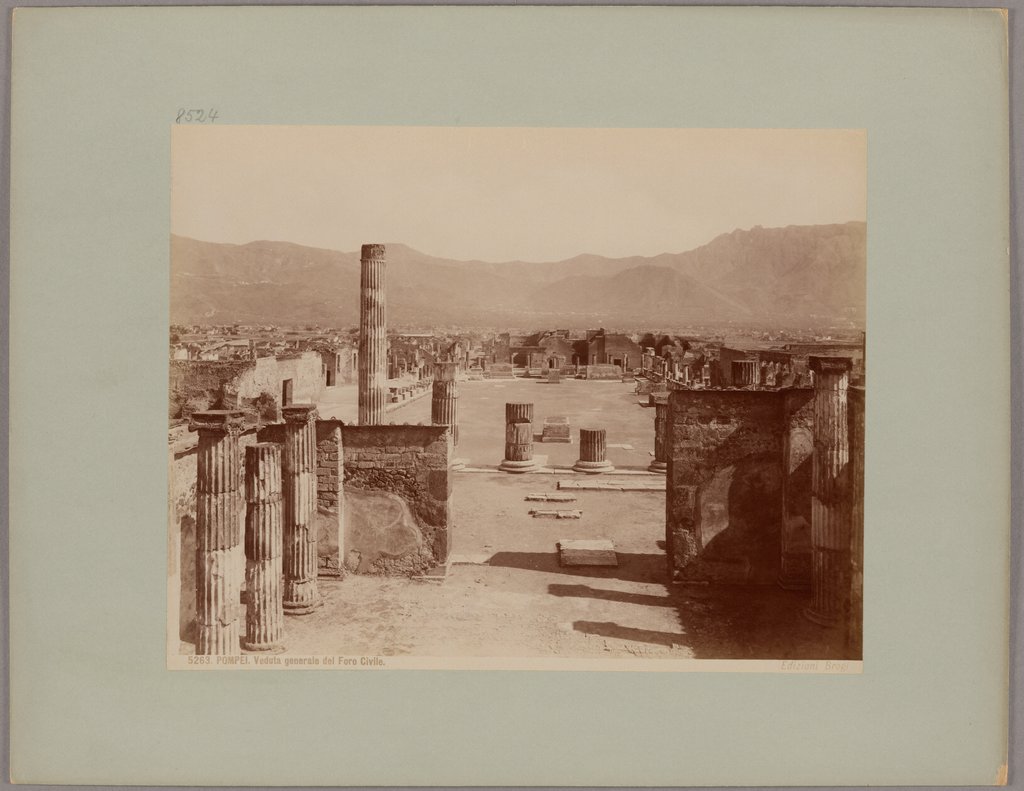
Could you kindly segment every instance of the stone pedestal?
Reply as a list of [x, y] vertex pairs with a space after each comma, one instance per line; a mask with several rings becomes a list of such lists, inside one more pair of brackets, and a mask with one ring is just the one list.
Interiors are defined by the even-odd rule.
[[810, 620], [825, 626], [837, 625], [846, 617], [849, 606], [850, 548], [850, 518], [848, 476], [849, 448], [847, 406], [850, 358], [811, 357], [808, 365], [815, 375], [814, 404], [814, 440], [812, 484], [811, 551], [812, 555], [811, 582], [812, 604], [803, 611]]
[[667, 472], [667, 461], [668, 457], [667, 444], [667, 423], [668, 407], [667, 396], [654, 399], [655, 414], [654, 423], [655, 428], [654, 459], [648, 467], [649, 471], [663, 474]]
[[431, 422], [436, 425], [451, 425], [454, 445], [458, 446], [458, 398], [456, 376], [457, 363], [452, 362], [435, 363], [434, 376], [432, 387]]
[[316, 408], [311, 404], [285, 406], [283, 413], [285, 424], [285, 438], [283, 454], [283, 480], [284, 510], [283, 537], [283, 566], [284, 578], [283, 607], [286, 614], [297, 615], [311, 613], [320, 603], [317, 582], [318, 565], [317, 532], [314, 522], [314, 512], [316, 501]]
[[537, 469], [537, 465], [533, 458], [533, 403], [506, 403], [506, 414], [505, 457], [499, 466], [501, 470], [512, 473], [522, 473]]
[[614, 471], [614, 467], [606, 458], [606, 429], [584, 429], [580, 428], [580, 457], [573, 467], [575, 471], [594, 474]]
[[242, 472], [238, 441], [243, 421], [243, 412], [234, 410], [213, 410], [193, 413], [191, 427], [198, 432], [196, 526], [196, 655], [240, 655], [240, 595], [242, 579], [236, 558], [242, 537]]
[[361, 289], [358, 370], [358, 419], [360, 425], [378, 425], [384, 422], [385, 408], [388, 398], [387, 371], [386, 302], [385, 277], [385, 246], [377, 244], [362, 245], [361, 260]]
[[282, 551], [282, 500], [281, 447], [273, 443], [260, 443], [246, 448], [245, 481], [246, 510], [245, 537], [247, 606], [244, 648], [256, 651], [279, 649], [283, 631]]

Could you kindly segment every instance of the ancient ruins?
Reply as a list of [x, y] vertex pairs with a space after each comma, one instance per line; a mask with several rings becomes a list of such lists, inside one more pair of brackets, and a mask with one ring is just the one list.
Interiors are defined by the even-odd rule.
[[[663, 571], [644, 572], [666, 585], [755, 586], [776, 589], [806, 622], [826, 631], [837, 656], [860, 657], [863, 580], [864, 392], [863, 344], [843, 341], [734, 348], [712, 340], [668, 335], [546, 330], [523, 337], [500, 332], [487, 339], [390, 332], [387, 321], [387, 251], [382, 244], [366, 244], [360, 255], [360, 318], [357, 336], [311, 334], [281, 348], [270, 341], [232, 340], [204, 350], [193, 342], [171, 349], [169, 644], [204, 656], [289, 651], [295, 623], [325, 607], [325, 590], [343, 594], [354, 578], [369, 576], [442, 582], [469, 556], [453, 551], [463, 530], [475, 531], [473, 523], [456, 520], [456, 478], [479, 491], [530, 479], [517, 498], [535, 506], [521, 511], [540, 531], [547, 522], [580, 527], [579, 537], [564, 529], [544, 539], [555, 568], [631, 570], [638, 561], [619, 547], [614, 529], [594, 538], [586, 525], [621, 506], [582, 507], [576, 491], [621, 498], [663, 497]], [[473, 390], [466, 418], [484, 429], [467, 436], [460, 411], [464, 383], [511, 390]], [[496, 529], [501, 520], [487, 516], [488, 494], [476, 503], [462, 503]], [[578, 622], [577, 630], [629, 636], [630, 630]], [[355, 384], [353, 410], [326, 396]], [[585, 406], [590, 393], [619, 404], [615, 413]], [[523, 383], [536, 384], [537, 399], [524, 400]], [[523, 568], [551, 568], [543, 555]], [[487, 543], [493, 565], [503, 552]], [[487, 459], [482, 442], [501, 451]]]

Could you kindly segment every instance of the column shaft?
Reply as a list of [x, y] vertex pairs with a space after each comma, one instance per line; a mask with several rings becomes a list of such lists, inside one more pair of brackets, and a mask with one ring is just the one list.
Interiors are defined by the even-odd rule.
[[244, 647], [250, 650], [271, 650], [279, 647], [283, 632], [282, 545], [282, 486], [280, 446], [272, 443], [260, 443], [246, 448], [245, 488], [247, 505], [245, 530], [246, 584], [248, 598]]
[[236, 559], [242, 535], [241, 474], [238, 439], [242, 426], [242, 412], [233, 410], [214, 410], [192, 414], [192, 428], [198, 431], [196, 529], [196, 654], [240, 654], [239, 634], [241, 580]]
[[284, 409], [285, 439], [283, 455], [283, 492], [284, 496], [283, 557], [284, 584], [283, 607], [287, 614], [307, 614], [321, 604], [317, 584], [318, 562], [316, 525], [313, 520], [316, 498], [316, 408], [311, 405], [293, 405]]
[[655, 420], [654, 459], [649, 466], [648, 471], [662, 473], [667, 472], [667, 424], [668, 406], [667, 399], [655, 399]]
[[812, 604], [804, 611], [808, 618], [822, 625], [835, 625], [846, 617], [849, 606], [850, 543], [850, 520], [848, 480], [849, 446], [847, 412], [847, 393], [850, 362], [848, 358], [810, 357], [810, 366], [815, 375], [814, 406], [814, 445], [812, 475], [812, 509], [811, 532], [812, 558]]
[[533, 423], [534, 405], [530, 403], [506, 403], [505, 457], [499, 467], [503, 471], [515, 473], [525, 472], [536, 469], [537, 465], [533, 458]]
[[431, 423], [438, 425], [448, 425], [452, 427], [453, 443], [458, 444], [458, 400], [457, 385], [455, 379], [456, 363], [450, 362], [436, 364], [432, 386]]
[[362, 245], [361, 264], [361, 297], [360, 308], [358, 417], [360, 425], [378, 425], [383, 423], [388, 392], [387, 383], [387, 363], [385, 257], [385, 246], [376, 244]]

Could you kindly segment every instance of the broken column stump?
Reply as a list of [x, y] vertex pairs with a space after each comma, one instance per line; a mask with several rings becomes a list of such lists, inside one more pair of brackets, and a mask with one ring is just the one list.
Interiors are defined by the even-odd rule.
[[533, 403], [506, 403], [506, 428], [505, 457], [499, 466], [500, 470], [512, 473], [523, 473], [537, 469], [537, 465], [533, 457]]
[[581, 519], [582, 515], [582, 511], [578, 509], [533, 509], [528, 512], [534, 518], [571, 519]]
[[243, 644], [247, 650], [265, 651], [279, 649], [283, 632], [282, 551], [282, 502], [281, 447], [273, 443], [259, 443], [246, 448], [245, 489], [247, 505], [245, 527], [246, 581], [247, 595], [246, 632]]
[[576, 471], [591, 474], [610, 472], [614, 471], [614, 467], [606, 458], [606, 452], [607, 446], [605, 429], [586, 429], [580, 428], [580, 457], [572, 468]]
[[560, 540], [557, 544], [559, 551], [559, 561], [561, 566], [618, 566], [617, 556], [612, 541], [603, 539], [591, 540], [574, 539], [576, 540]]

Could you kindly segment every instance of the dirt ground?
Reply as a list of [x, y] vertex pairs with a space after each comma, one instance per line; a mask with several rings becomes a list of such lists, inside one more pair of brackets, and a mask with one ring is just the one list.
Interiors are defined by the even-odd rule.
[[[829, 659], [842, 657], [841, 634], [813, 624], [800, 614], [809, 595], [784, 591], [773, 585], [669, 585], [664, 547], [665, 496], [662, 490], [640, 492], [565, 490], [578, 498], [572, 503], [535, 503], [524, 500], [528, 493], [557, 491], [558, 481], [661, 482], [665, 477], [645, 472], [653, 449], [653, 409], [639, 406], [631, 384], [568, 380], [557, 386], [531, 380], [460, 382], [460, 442], [455, 455], [465, 460], [469, 469], [455, 473], [453, 555], [448, 577], [441, 582], [350, 575], [342, 581], [321, 580], [324, 607], [307, 616], [285, 618], [287, 654], [311, 654], [512, 657], [575, 657], [737, 659]], [[535, 455], [551, 467], [546, 472], [512, 475], [495, 470], [503, 455], [505, 401], [533, 401], [537, 434], [546, 415], [568, 416], [574, 439], [573, 444], [535, 443]], [[579, 427], [604, 427], [608, 430], [609, 458], [622, 473], [588, 477], [568, 470], [577, 457]], [[560, 539], [610, 539], [620, 561], [617, 567], [559, 567], [556, 544]], [[388, 414], [391, 422], [430, 422], [429, 394]], [[319, 411], [340, 417], [351, 409], [355, 389], [334, 387]], [[532, 518], [528, 511], [535, 508], [580, 508], [580, 520]]]

